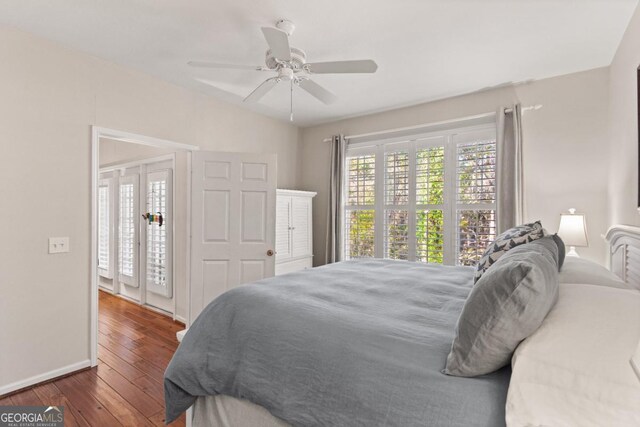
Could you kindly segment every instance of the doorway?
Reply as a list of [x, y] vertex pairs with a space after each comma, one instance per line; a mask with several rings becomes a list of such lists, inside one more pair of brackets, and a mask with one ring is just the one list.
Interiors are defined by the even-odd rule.
[[[200, 151], [198, 147], [97, 127], [92, 127], [92, 167], [91, 324], [90, 350], [92, 366], [96, 366], [98, 358], [98, 298], [100, 285], [109, 292], [148, 308], [170, 314], [188, 327], [206, 305], [221, 294], [239, 285], [272, 276], [275, 268], [275, 211], [277, 176], [277, 159], [273, 153], [236, 153]], [[108, 140], [118, 148], [117, 153], [135, 151], [139, 157], [125, 159], [118, 157], [109, 162], [104, 159], [109, 155], [100, 146]], [[104, 227], [105, 222], [118, 217], [118, 227]], [[143, 334], [150, 331], [140, 324]], [[111, 197], [112, 203], [99, 203]], [[172, 263], [156, 262], [171, 259]]]
[[98, 328], [99, 294], [110, 294], [162, 314], [175, 321], [188, 325], [189, 258], [190, 201], [189, 197], [191, 153], [199, 147], [110, 129], [92, 127], [92, 222], [91, 269], [92, 273], [91, 304], [91, 366], [97, 365], [98, 353]]

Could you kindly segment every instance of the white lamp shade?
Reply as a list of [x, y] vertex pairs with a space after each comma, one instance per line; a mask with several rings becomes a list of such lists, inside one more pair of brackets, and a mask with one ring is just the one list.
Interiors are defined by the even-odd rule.
[[561, 214], [560, 224], [558, 234], [567, 246], [586, 247], [588, 246], [588, 242], [585, 215], [581, 214]]

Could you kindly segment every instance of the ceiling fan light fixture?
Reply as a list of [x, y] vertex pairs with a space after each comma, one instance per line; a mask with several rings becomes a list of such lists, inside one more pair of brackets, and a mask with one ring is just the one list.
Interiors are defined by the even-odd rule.
[[294, 80], [294, 72], [291, 68], [287, 68], [283, 67], [278, 70], [278, 77], [283, 80], [285, 81], [289, 81]]

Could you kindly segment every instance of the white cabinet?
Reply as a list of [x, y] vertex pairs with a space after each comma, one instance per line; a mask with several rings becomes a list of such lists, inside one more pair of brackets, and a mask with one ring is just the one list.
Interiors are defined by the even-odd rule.
[[275, 274], [278, 275], [312, 267], [313, 263], [312, 216], [312, 200], [316, 193], [310, 192], [278, 189], [276, 199], [276, 255]]

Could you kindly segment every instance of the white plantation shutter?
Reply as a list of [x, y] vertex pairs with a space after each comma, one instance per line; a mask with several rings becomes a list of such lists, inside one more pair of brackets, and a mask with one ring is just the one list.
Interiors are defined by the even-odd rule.
[[475, 265], [489, 244], [495, 239], [496, 233], [496, 140], [494, 132], [487, 131], [456, 135], [453, 139], [456, 152], [456, 239], [456, 260], [459, 265]]
[[408, 260], [409, 256], [409, 224], [410, 196], [409, 192], [410, 170], [410, 154], [406, 144], [385, 146], [384, 185], [384, 258]]
[[346, 158], [346, 164], [345, 171], [347, 175], [345, 182], [347, 186], [346, 193], [345, 229], [344, 237], [345, 251], [345, 259], [350, 259], [375, 256], [375, 230], [374, 226], [375, 208], [376, 175], [375, 171], [376, 163], [376, 153], [354, 153]]
[[496, 142], [494, 126], [483, 125], [462, 129], [455, 129], [408, 138], [403, 141], [381, 142], [373, 146], [361, 148], [347, 147], [345, 189], [345, 258], [378, 257], [436, 263], [467, 265], [475, 264], [496, 234]]
[[444, 239], [445, 235], [444, 222], [446, 209], [445, 202], [445, 138], [433, 138], [417, 142], [415, 159], [416, 163], [416, 213], [416, 261], [435, 263], [443, 263], [445, 256]]
[[113, 219], [111, 213], [112, 206], [111, 193], [111, 179], [101, 179], [99, 183], [98, 192], [98, 271], [101, 276], [109, 279], [113, 277], [113, 266], [114, 262], [112, 254], [113, 238]]
[[128, 175], [119, 178], [119, 222], [118, 245], [118, 270], [120, 282], [133, 287], [138, 287], [138, 237], [139, 211], [138, 207], [139, 203], [139, 179], [138, 175]]
[[172, 223], [171, 212], [172, 176], [170, 169], [147, 173], [147, 180], [146, 213], [163, 216], [163, 225], [156, 222], [146, 223], [147, 236], [146, 243], [146, 282], [147, 290], [170, 298], [172, 294], [171, 245], [170, 239]]

